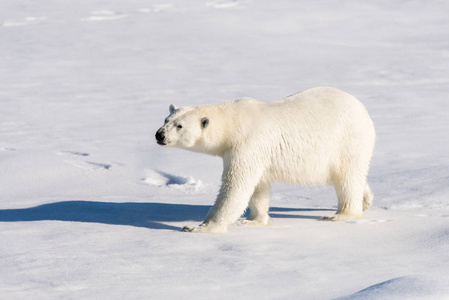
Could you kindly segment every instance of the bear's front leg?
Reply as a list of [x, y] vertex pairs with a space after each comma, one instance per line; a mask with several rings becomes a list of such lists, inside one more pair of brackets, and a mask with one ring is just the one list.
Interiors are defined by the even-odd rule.
[[225, 232], [228, 225], [237, 221], [239, 217], [243, 214], [254, 191], [257, 184], [261, 177], [261, 172], [255, 168], [250, 159], [246, 160], [238, 160], [246, 163], [234, 164], [230, 163], [223, 173], [221, 188], [214, 205], [210, 210], [205, 220], [201, 225], [193, 227], [184, 227], [182, 231], [198, 233], [221, 233]]

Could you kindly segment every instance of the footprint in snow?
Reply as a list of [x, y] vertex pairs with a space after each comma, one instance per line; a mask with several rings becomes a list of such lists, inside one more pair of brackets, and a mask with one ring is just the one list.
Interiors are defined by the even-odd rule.
[[[108, 170], [112, 168], [112, 164], [108, 163], [102, 163], [90, 161], [84, 161], [66, 160], [65, 162], [74, 166], [92, 171], [100, 170], [103, 169]], [[68, 155], [69, 156], [81, 158], [82, 157], [86, 157], [90, 155], [89, 153], [74, 151], [62, 151], [57, 153], [59, 155], [64, 156]]]
[[74, 151], [62, 151], [57, 154], [61, 155], [65, 155], [66, 154], [80, 156], [88, 156], [91, 154], [87, 153]]
[[125, 18], [129, 15], [119, 13], [114, 11], [104, 10], [100, 10], [102, 11], [93, 11], [91, 12], [89, 17], [81, 20], [84, 21], [89, 21], [87, 22], [94, 21], [109, 21], [121, 19]]
[[93, 162], [87, 161], [64, 161], [67, 163], [79, 168], [86, 169], [90, 171], [105, 170], [109, 170], [111, 167], [112, 169], [112, 164], [104, 163]]
[[103, 163], [91, 162], [87, 161], [84, 163], [86, 163], [91, 166], [93, 166], [90, 168], [94, 170], [99, 169], [104, 169], [109, 170], [112, 166], [111, 164]]
[[166, 187], [180, 191], [186, 193], [197, 193], [201, 191], [204, 187], [203, 183], [199, 180], [197, 180], [192, 177], [186, 177], [174, 175], [160, 171], [148, 170], [145, 178], [142, 179], [145, 184], [161, 187]]

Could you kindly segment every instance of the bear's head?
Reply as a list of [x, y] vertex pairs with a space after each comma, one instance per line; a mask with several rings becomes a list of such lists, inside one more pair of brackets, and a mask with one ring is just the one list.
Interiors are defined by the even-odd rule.
[[165, 124], [158, 130], [155, 136], [158, 144], [164, 146], [176, 147], [191, 150], [205, 152], [203, 142], [205, 135], [205, 131], [207, 131], [210, 123], [209, 118], [204, 110], [196, 108], [185, 107], [183, 108], [178, 108], [174, 105], [170, 105], [169, 110], [170, 113], [165, 120]]

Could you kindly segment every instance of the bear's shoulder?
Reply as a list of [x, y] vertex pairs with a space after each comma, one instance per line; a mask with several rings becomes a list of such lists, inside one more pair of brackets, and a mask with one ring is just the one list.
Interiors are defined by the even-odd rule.
[[241, 110], [246, 111], [244, 110], [251, 109], [255, 109], [264, 105], [265, 103], [249, 97], [243, 97], [245, 98], [241, 98], [229, 103], [230, 105], [234, 107], [234, 109]]
[[244, 98], [240, 98], [234, 101], [233, 102], [233, 103], [238, 104], [245, 104], [256, 103], [260, 102], [252, 98], [248, 97], [242, 97]]

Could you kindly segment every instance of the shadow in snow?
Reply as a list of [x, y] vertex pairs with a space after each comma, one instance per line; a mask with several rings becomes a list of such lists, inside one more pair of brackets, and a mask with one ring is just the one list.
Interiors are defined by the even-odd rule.
[[354, 300], [377, 299], [447, 299], [447, 295], [449, 294], [449, 288], [446, 281], [439, 278], [428, 277], [419, 275], [417, 276], [408, 276], [398, 277], [382, 282], [373, 285], [354, 294], [334, 299], [335, 300]]
[[289, 214], [284, 213], [282, 214], [276, 212], [307, 212], [320, 211], [327, 212], [325, 211], [335, 212], [335, 209], [319, 208], [289, 208], [277, 207], [273, 207], [269, 210], [270, 213], [270, 217], [275, 219], [278, 218], [290, 218], [295, 219], [293, 218], [302, 219], [310, 219], [321, 220], [324, 215], [322, 216], [305, 215]]
[[[196, 221], [200, 223], [206, 216], [211, 206], [205, 205], [170, 204], [164, 203], [122, 203], [106, 202], [84, 201], [63, 201], [29, 208], [0, 210], [0, 222], [39, 221], [50, 220], [76, 222], [97, 223], [116, 225], [123, 225], [155, 229], [180, 230], [181, 227], [163, 224], [167, 222]], [[331, 209], [299, 209], [272, 207], [269, 212], [313, 211], [321, 210], [326, 211]], [[274, 218], [305, 218], [318, 219], [321, 217], [311, 216], [301, 216], [275, 213], [271, 215]]]
[[51, 203], [29, 208], [0, 210], [0, 222], [35, 221], [51, 220], [94, 223], [98, 223], [116, 225], [124, 225], [154, 229], [180, 230], [182, 228], [165, 224], [162, 222], [191, 221], [203, 221], [211, 206], [157, 203], [123, 203], [80, 201], [65, 201], [61, 202]]
[[279, 218], [288, 219], [310, 219], [321, 220], [324, 216], [325, 215], [321, 216], [303, 215], [297, 215], [279, 214], [270, 214], [270, 217], [273, 219]]
[[155, 171], [159, 174], [163, 176], [167, 179], [166, 185], [174, 185], [172, 184], [179, 185], [183, 185], [189, 183], [189, 178], [184, 177], [170, 174], [165, 172], [159, 171]]
[[293, 208], [275, 207], [270, 207], [270, 212], [295, 212], [295, 211], [299, 212], [303, 212], [320, 211], [335, 211], [335, 209], [321, 208]]

